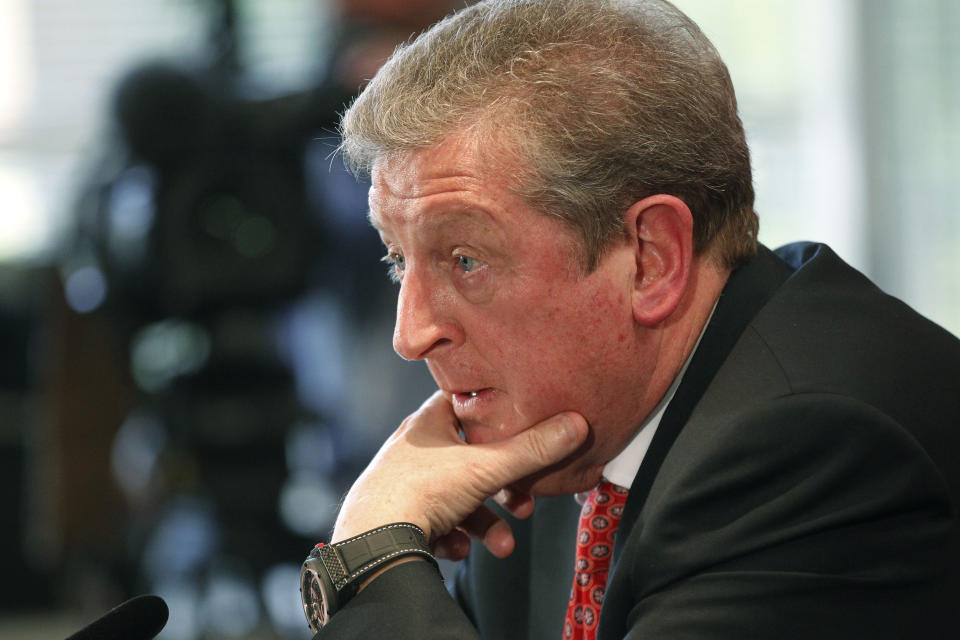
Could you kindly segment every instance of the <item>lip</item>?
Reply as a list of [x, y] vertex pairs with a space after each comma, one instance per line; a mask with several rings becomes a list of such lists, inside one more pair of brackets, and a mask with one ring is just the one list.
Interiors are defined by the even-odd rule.
[[493, 398], [496, 394], [496, 390], [490, 387], [477, 388], [479, 389], [450, 392], [451, 403], [457, 416], [461, 418], [474, 413], [493, 400]]

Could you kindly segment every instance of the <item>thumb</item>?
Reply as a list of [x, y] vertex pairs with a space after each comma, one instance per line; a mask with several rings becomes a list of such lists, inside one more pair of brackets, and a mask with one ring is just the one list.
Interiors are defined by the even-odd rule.
[[497, 460], [496, 469], [502, 473], [501, 477], [492, 478], [498, 488], [509, 484], [559, 462], [575, 451], [586, 440], [589, 430], [587, 422], [580, 414], [573, 412], [563, 412], [545, 420], [505, 440], [484, 445]]

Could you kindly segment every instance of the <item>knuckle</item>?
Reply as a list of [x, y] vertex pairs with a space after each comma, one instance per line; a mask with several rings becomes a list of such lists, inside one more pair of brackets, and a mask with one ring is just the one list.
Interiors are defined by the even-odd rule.
[[473, 459], [467, 462], [464, 466], [464, 470], [470, 479], [466, 486], [475, 487], [482, 493], [492, 493], [499, 488], [495, 480], [495, 475], [488, 465], [481, 461]]
[[525, 438], [526, 448], [533, 462], [541, 464], [549, 464], [552, 460], [551, 448], [541, 432], [535, 429], [530, 429], [525, 432]]
[[459, 500], [451, 499], [450, 493], [442, 490], [424, 489], [421, 494], [421, 511], [425, 516], [434, 537], [448, 535], [465, 515], [466, 507], [460, 504]]

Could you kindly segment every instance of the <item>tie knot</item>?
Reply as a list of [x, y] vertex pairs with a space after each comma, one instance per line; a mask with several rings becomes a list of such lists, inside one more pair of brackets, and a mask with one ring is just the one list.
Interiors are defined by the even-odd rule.
[[620, 519], [628, 493], [627, 489], [604, 480], [594, 489], [588, 495], [581, 512], [581, 518], [593, 515], [603, 515], [613, 518], [616, 522]]
[[594, 490], [596, 493], [605, 495], [622, 497], [624, 502], [628, 493], [628, 489], [603, 479]]

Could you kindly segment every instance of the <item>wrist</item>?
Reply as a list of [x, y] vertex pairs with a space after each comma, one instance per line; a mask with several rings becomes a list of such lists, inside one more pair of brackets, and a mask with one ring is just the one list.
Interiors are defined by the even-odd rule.
[[391, 523], [340, 541], [328, 543], [318, 543], [305, 561], [301, 570], [301, 595], [308, 622], [315, 633], [324, 626], [333, 614], [340, 610], [357, 593], [377, 576], [399, 561], [413, 557], [428, 561], [437, 566], [422, 529], [410, 523]]

